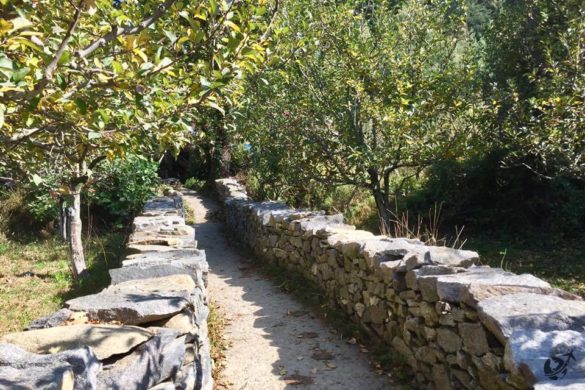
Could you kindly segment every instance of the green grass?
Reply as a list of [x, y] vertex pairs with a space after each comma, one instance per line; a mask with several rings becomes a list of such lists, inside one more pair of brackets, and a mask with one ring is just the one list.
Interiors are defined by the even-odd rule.
[[0, 322], [0, 334], [19, 331], [28, 325], [31, 321], [61, 308], [64, 301], [79, 296], [96, 292], [107, 286], [110, 281], [108, 269], [118, 266], [120, 256], [125, 247], [126, 234], [122, 232], [111, 232], [85, 239], [87, 265], [91, 276], [78, 285], [74, 284], [70, 268], [67, 244], [55, 238], [44, 240], [34, 240], [23, 243], [5, 240], [0, 240], [0, 299], [3, 316]]
[[482, 263], [495, 267], [500, 267], [516, 273], [530, 273], [547, 281], [554, 286], [580, 295], [585, 296], [585, 242], [577, 240], [557, 239], [551, 236], [542, 236], [528, 236], [521, 239], [498, 239], [480, 236], [476, 237], [468, 237], [465, 248], [479, 252]]

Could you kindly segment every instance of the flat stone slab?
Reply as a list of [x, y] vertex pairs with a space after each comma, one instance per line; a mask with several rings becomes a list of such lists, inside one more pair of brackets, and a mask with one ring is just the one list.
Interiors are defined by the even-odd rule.
[[266, 201], [264, 202], [252, 202], [248, 204], [248, 207], [261, 223], [263, 225], [269, 225], [273, 212], [285, 211], [290, 210], [288, 206], [284, 203], [275, 201]]
[[128, 244], [131, 245], [162, 245], [172, 247], [191, 247], [195, 245], [195, 231], [193, 227], [185, 225], [168, 228], [160, 229], [156, 231], [139, 231], [131, 234]]
[[195, 275], [201, 274], [205, 287], [207, 283], [209, 268], [206, 258], [205, 250], [189, 249], [175, 249], [177, 250], [159, 252], [148, 251], [141, 253], [127, 256], [122, 262], [122, 267], [134, 267], [167, 266], [183, 268], [191, 272]]
[[550, 381], [539, 383], [534, 386], [534, 390], [581, 390], [585, 389], [585, 378], [581, 378], [579, 379], [575, 379]]
[[183, 208], [182, 197], [178, 196], [170, 196], [160, 197], [154, 198], [146, 202], [143, 208], [142, 216], [170, 216], [175, 215], [183, 217]]
[[447, 247], [431, 246], [427, 246], [427, 248], [430, 253], [431, 262], [436, 265], [442, 265], [467, 268], [473, 265], [479, 265], [480, 259], [479, 255], [477, 252], [466, 250], [460, 250]]
[[144, 244], [129, 244], [127, 247], [127, 252], [133, 255], [152, 253], [156, 253], [169, 252], [183, 250], [197, 250], [197, 241], [193, 241], [195, 242], [187, 247], [178, 248], [166, 245]]
[[39, 355], [28, 352], [14, 345], [6, 344], [0, 344], [0, 388], [20, 390], [29, 389], [42, 389], [59, 390], [64, 389], [87, 390], [96, 389], [96, 377], [101, 365], [90, 348], [86, 347], [49, 355]]
[[40, 318], [31, 322], [27, 328], [27, 330], [40, 329], [49, 328], [57, 326], [63, 324], [71, 318], [73, 314], [73, 312], [67, 309], [61, 309], [57, 311], [46, 316]]
[[124, 354], [136, 346], [150, 339], [154, 333], [142, 328], [133, 326], [99, 325], [70, 325], [8, 334], [0, 337], [0, 343], [14, 344], [31, 353], [48, 354], [77, 349], [87, 346], [91, 347], [98, 359], [102, 360], [118, 354]]
[[360, 255], [365, 259], [370, 267], [377, 267], [380, 263], [399, 260], [403, 260], [398, 270], [404, 270], [413, 268], [417, 268], [425, 264], [431, 264], [430, 254], [428, 248], [419, 241], [402, 238], [391, 239], [383, 236], [377, 236], [373, 239], [365, 241], [360, 251]]
[[544, 332], [561, 331], [570, 330], [585, 333], [585, 301], [566, 300], [556, 296], [544, 295], [529, 293], [520, 293], [493, 297], [479, 302], [478, 307], [479, 317], [486, 327], [495, 334], [501, 342], [505, 344], [506, 340], [516, 331], [538, 330]]
[[188, 307], [194, 306], [199, 309], [202, 305], [202, 290], [196, 287], [195, 283], [189, 275], [172, 275], [166, 277], [126, 281], [109, 287], [97, 294], [76, 298], [65, 302], [69, 310], [86, 312], [90, 318], [102, 322], [118, 321], [124, 324], [136, 325], [169, 317]]
[[194, 314], [191, 310], [187, 309], [181, 312], [170, 318], [158, 321], [151, 325], [170, 329], [177, 331], [180, 334], [196, 333], [198, 329], [194, 319]]
[[568, 380], [581, 380], [585, 378], [585, 334], [579, 331], [567, 330], [545, 332], [538, 330], [519, 330], [512, 333], [506, 349], [504, 360], [506, 369], [524, 376], [529, 386], [539, 382], [556, 381], [561, 379]]
[[417, 277], [417, 283], [423, 294], [423, 298], [431, 300], [432, 291], [436, 292], [435, 300], [439, 300], [457, 303], [462, 302], [474, 307], [477, 305], [477, 302], [490, 297], [495, 294], [500, 295], [499, 290], [506, 294], [530, 291], [546, 292], [551, 290], [551, 286], [547, 282], [528, 274], [517, 275], [498, 268], [482, 267], [471, 267], [465, 272], [447, 275], [426, 275], [422, 274]]
[[133, 221], [133, 231], [148, 231], [159, 230], [160, 228], [167, 227], [167, 228], [175, 226], [185, 225], [185, 219], [179, 216], [155, 216], [151, 217], [141, 216], [136, 216]]
[[342, 228], [342, 229], [335, 231], [331, 231], [334, 233], [327, 238], [327, 244], [342, 252], [344, 247], [349, 245], [357, 247], [357, 252], [361, 248], [366, 240], [375, 240], [376, 236], [372, 233], [360, 230], [346, 229]]
[[147, 389], [175, 375], [181, 366], [185, 355], [185, 337], [176, 338], [177, 332], [165, 329], [140, 346], [130, 354], [110, 365], [104, 366], [102, 371], [97, 374], [97, 389]]
[[[183, 263], [188, 267], [197, 267], [195, 269], [200, 269], [205, 272], [207, 272], [208, 268], [205, 251], [197, 249], [176, 249], [159, 251], [157, 246], [154, 250], [145, 250], [139, 253], [128, 255], [122, 262], [122, 266], [142, 266], [149, 265], [170, 264]], [[159, 248], [167, 249], [169, 248], [164, 246]]]
[[132, 280], [155, 278], [173, 275], [186, 275], [190, 276], [198, 287], [204, 287], [205, 285], [202, 272], [201, 270], [194, 270], [186, 267], [167, 264], [159, 264], [161, 265], [134, 266], [108, 270], [111, 277], [111, 284], [115, 285]]
[[216, 182], [216, 189], [222, 198], [226, 198], [230, 197], [244, 199], [249, 199], [246, 192], [245, 187], [240, 184], [234, 179], [217, 179]]

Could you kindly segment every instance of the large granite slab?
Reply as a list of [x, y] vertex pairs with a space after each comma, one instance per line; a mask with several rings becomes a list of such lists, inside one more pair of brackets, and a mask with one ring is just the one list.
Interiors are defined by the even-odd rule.
[[105, 289], [100, 293], [77, 298], [67, 301], [66, 305], [70, 310], [86, 312], [90, 318], [102, 322], [118, 321], [124, 324], [137, 325], [169, 317], [187, 308], [194, 306], [198, 308], [203, 300], [201, 289], [196, 287], [195, 283], [189, 275], [172, 275], [164, 277], [148, 279], [132, 280], [113, 285]]

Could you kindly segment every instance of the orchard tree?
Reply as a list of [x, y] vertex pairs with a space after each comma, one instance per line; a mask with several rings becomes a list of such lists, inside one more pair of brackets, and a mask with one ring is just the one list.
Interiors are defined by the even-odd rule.
[[505, 163], [509, 165], [521, 164], [542, 177], [550, 178], [561, 176], [585, 179], [585, 8], [580, 0], [529, 0], [520, 2], [505, 2], [494, 16], [486, 35], [487, 61], [490, 72], [487, 80], [490, 84], [492, 103], [496, 114], [493, 123], [494, 134], [498, 134], [499, 147], [509, 152]]
[[328, 1], [317, 3], [301, 1], [285, 6], [280, 16], [274, 39], [277, 45], [264, 70], [250, 78], [245, 117], [238, 125], [249, 137], [255, 166], [299, 187], [309, 187], [311, 182], [332, 185], [352, 185], [370, 190], [374, 198], [383, 228], [387, 228], [391, 219], [392, 176], [397, 173], [416, 174], [430, 164], [443, 158], [462, 155], [470, 148], [479, 130], [481, 107], [477, 45], [467, 26], [464, 3], [457, 1], [428, 1], [409, 0], [400, 2], [386, 1], [367, 2], [357, 1], [340, 2]]
[[73, 272], [76, 279], [85, 273], [80, 212], [80, 196], [95, 167], [105, 159], [123, 158], [126, 153], [162, 152], [167, 149], [178, 150], [193, 131], [192, 125], [203, 107], [222, 110], [217, 97], [219, 92], [233, 81], [254, 70], [263, 60], [271, 19], [277, 5], [263, 0], [250, 1], [125, 0], [24, 0], [2, 4], [0, 25], [0, 134], [2, 159], [14, 161], [36, 181], [42, 180], [40, 168], [51, 164], [62, 178], [59, 191], [71, 198], [70, 242]]

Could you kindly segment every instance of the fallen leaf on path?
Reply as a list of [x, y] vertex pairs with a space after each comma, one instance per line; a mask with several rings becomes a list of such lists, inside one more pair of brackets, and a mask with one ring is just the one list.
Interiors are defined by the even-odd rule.
[[279, 366], [279, 375], [283, 376], [287, 374], [287, 370], [283, 367], [285, 366]]
[[338, 367], [333, 363], [328, 361], [328, 362], [325, 363], [326, 365], [329, 369], [334, 369]]
[[315, 360], [332, 360], [334, 357], [330, 352], [323, 350], [317, 350], [310, 356]]
[[297, 356], [297, 360], [300, 361], [304, 359], [304, 357], [302, 356]]
[[309, 385], [314, 384], [314, 382], [313, 378], [306, 376], [295, 374], [296, 375], [291, 375], [284, 378], [284, 382], [285, 381], [287, 385]]
[[288, 310], [287, 315], [295, 317], [300, 317], [309, 314], [309, 311], [305, 310], [298, 310], [294, 311]]
[[354, 338], [350, 338], [347, 342], [348, 344], [355, 345], [357, 342], [358, 341]]
[[318, 336], [319, 335], [315, 332], [303, 332], [299, 334], [298, 333], [297, 338], [303, 338], [308, 339], [317, 338]]

